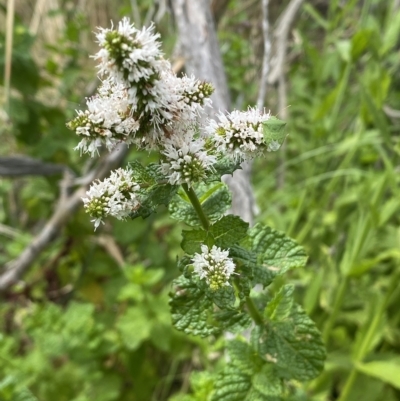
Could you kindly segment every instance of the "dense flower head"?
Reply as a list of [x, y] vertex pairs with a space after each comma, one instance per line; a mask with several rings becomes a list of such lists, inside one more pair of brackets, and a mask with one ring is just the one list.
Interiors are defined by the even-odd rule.
[[156, 77], [160, 70], [160, 62], [162, 58], [162, 53], [160, 49], [159, 34], [154, 33], [154, 26], [140, 30], [136, 29], [126, 16], [118, 25], [117, 29], [108, 29], [100, 28], [96, 36], [101, 49], [93, 58], [100, 60], [99, 71], [100, 75], [106, 74], [123, 84], [151, 80]]
[[219, 121], [211, 120], [205, 129], [206, 133], [214, 139], [217, 147], [220, 152], [236, 160], [242, 161], [253, 158], [266, 150], [273, 150], [264, 144], [263, 127], [263, 122], [267, 121], [270, 117], [270, 113], [261, 113], [255, 108], [250, 108], [245, 112], [236, 110], [226, 115], [221, 113], [217, 116]]
[[87, 106], [87, 110], [83, 111], [77, 111], [78, 116], [66, 125], [83, 138], [76, 148], [83, 153], [89, 153], [93, 156], [101, 145], [105, 145], [108, 150], [114, 148], [117, 143], [124, 141], [128, 143], [132, 143], [134, 136], [139, 127], [138, 121], [133, 118], [131, 114], [131, 108], [128, 102], [127, 96], [127, 92], [121, 85], [116, 84], [109, 80], [105, 80], [98, 90], [98, 94], [86, 100]]
[[198, 107], [202, 108], [205, 106], [211, 106], [211, 102], [210, 97], [214, 91], [214, 89], [212, 85], [206, 82], [201, 81], [197, 79], [193, 76], [189, 77], [184, 75], [183, 77], [179, 78], [181, 91], [181, 98], [184, 103], [188, 107], [194, 108], [195, 111]]
[[194, 183], [200, 181], [206, 177], [206, 172], [211, 169], [216, 160], [215, 156], [208, 153], [204, 147], [204, 139], [194, 137], [194, 133], [189, 130], [184, 134], [176, 134], [164, 140], [164, 148], [160, 151], [164, 157], [161, 166], [161, 171], [168, 179], [169, 183], [173, 185], [186, 184], [190, 186]]
[[210, 84], [185, 76], [179, 78], [172, 70], [170, 63], [164, 59], [160, 48], [159, 35], [154, 32], [154, 26], [137, 30], [128, 18], [124, 18], [116, 28], [106, 29], [100, 28], [97, 34], [97, 39], [101, 49], [93, 58], [99, 60], [99, 74], [106, 77], [96, 96], [87, 100], [88, 111], [77, 111], [78, 116], [67, 125], [83, 138], [76, 148], [83, 153], [97, 154], [100, 146], [105, 145], [109, 151], [120, 141], [150, 150], [162, 148], [164, 139], [183, 127], [194, 125], [206, 106], [211, 104], [210, 97], [214, 89]]
[[126, 218], [135, 210], [141, 206], [137, 197], [137, 192], [140, 188], [139, 185], [132, 180], [132, 170], [119, 168], [111, 173], [109, 177], [102, 181], [94, 182], [86, 193], [87, 197], [82, 199], [86, 210], [93, 218], [95, 229], [102, 223], [104, 218], [109, 215], [121, 220]]
[[193, 264], [194, 272], [200, 279], [205, 279], [209, 285], [211, 290], [216, 290], [225, 286], [229, 286], [229, 279], [232, 274], [235, 274], [235, 265], [233, 261], [229, 256], [229, 252], [213, 245], [211, 249], [206, 245], [202, 244], [201, 247], [201, 253], [195, 253], [195, 254], [192, 260]]

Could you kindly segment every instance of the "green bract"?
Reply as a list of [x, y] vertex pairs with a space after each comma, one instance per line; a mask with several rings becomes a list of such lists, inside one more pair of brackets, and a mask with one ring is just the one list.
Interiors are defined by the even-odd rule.
[[279, 149], [283, 142], [286, 136], [285, 129], [286, 123], [280, 120], [273, 116], [271, 116], [267, 121], [263, 122], [263, 131], [264, 143], [268, 146], [268, 150], [274, 151]]

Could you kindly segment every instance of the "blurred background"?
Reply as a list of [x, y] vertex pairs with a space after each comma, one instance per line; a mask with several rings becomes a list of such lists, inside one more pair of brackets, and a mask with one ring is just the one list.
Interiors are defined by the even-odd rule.
[[[93, 32], [127, 16], [139, 26], [154, 22], [162, 37], [164, 51], [177, 71], [185, 71], [185, 59], [181, 53], [177, 16], [172, 11], [172, 2], [145, 0], [4, 0], [0, 5], [0, 266], [0, 401], [199, 401], [208, 400], [213, 374], [226, 362], [221, 352], [225, 338], [201, 339], [182, 335], [171, 326], [168, 299], [171, 280], [177, 276], [176, 256], [180, 254], [181, 226], [169, 218], [165, 208], [148, 218], [125, 222], [110, 220], [95, 232], [78, 199], [85, 182], [98, 161], [73, 151], [79, 139], [64, 125], [95, 91], [98, 83], [93, 56], [97, 49]], [[321, 330], [329, 353], [324, 370], [319, 378], [304, 386], [292, 383], [296, 393], [288, 400], [400, 401], [400, 0], [213, 0], [211, 6], [232, 107], [244, 110], [258, 102], [261, 78], [267, 82], [264, 106], [276, 116], [287, 121], [287, 138], [283, 149], [253, 163], [251, 179], [259, 212], [254, 219], [283, 231], [305, 247], [310, 257], [307, 266], [282, 279], [295, 283], [297, 299]], [[148, 155], [131, 150], [124, 160], [148, 160]], [[12, 62], [6, 48], [12, 37]], [[263, 67], [267, 49], [267, 72]]]

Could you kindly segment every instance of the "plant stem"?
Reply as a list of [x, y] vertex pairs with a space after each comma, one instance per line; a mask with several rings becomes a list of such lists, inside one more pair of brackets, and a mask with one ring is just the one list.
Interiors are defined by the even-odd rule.
[[[208, 230], [210, 226], [208, 219], [203, 210], [199, 200], [195, 192], [192, 187], [190, 187], [186, 184], [182, 184], [182, 186], [187, 195], [199, 218], [205, 230]], [[258, 325], [263, 325], [263, 319], [259, 311], [250, 297], [246, 297], [246, 303], [248, 311], [254, 322]]]
[[190, 187], [186, 184], [182, 184], [182, 187], [186, 193], [199, 218], [201, 222], [204, 229], [208, 230], [210, 226], [208, 219], [203, 210], [199, 200], [195, 192], [192, 187]]
[[251, 297], [249, 296], [247, 297], [246, 298], [246, 303], [248, 311], [254, 322], [258, 325], [262, 325], [263, 323], [263, 319], [259, 311], [255, 305]]
[[[254, 322], [258, 325], [262, 325], [263, 323], [263, 318], [258, 309], [255, 305], [253, 299], [249, 296], [247, 297], [246, 298], [246, 305], [249, 313]], [[239, 281], [236, 277], [234, 280], [234, 285], [237, 291], [238, 291], [239, 287]]]

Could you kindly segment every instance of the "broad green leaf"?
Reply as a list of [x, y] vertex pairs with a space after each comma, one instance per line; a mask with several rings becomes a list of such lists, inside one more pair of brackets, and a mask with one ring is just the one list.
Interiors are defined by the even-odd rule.
[[213, 323], [213, 318], [212, 314], [213, 308], [213, 302], [206, 296], [204, 291], [198, 287], [195, 283], [182, 276], [173, 281], [173, 292], [170, 293], [171, 298], [170, 302], [172, 319], [173, 324], [175, 328], [188, 334], [198, 335], [202, 337], [206, 337], [217, 333], [221, 330]]
[[227, 365], [224, 369], [218, 376], [215, 385], [215, 390], [211, 399], [211, 401], [241, 401], [245, 400], [246, 396], [251, 388], [251, 376], [244, 374], [241, 370], [234, 366]]
[[233, 245], [230, 249], [230, 255], [233, 259], [236, 265], [236, 273], [240, 276], [236, 282], [238, 291], [239, 291], [238, 296], [243, 302], [245, 298], [249, 295], [250, 291], [253, 286], [253, 273], [257, 266], [256, 262], [257, 260], [257, 255], [253, 252], [249, 251], [242, 247], [237, 245]]
[[206, 295], [220, 308], [224, 310], [232, 309], [235, 303], [235, 292], [233, 287], [229, 285], [230, 286], [225, 286], [215, 291], [213, 291], [208, 288], [208, 284], [204, 282], [207, 287], [206, 291]]
[[270, 321], [266, 323], [265, 328], [257, 327], [253, 330], [252, 337], [252, 341], [260, 356], [267, 361], [273, 363], [280, 377], [287, 379], [293, 379], [301, 381], [311, 380], [317, 376], [321, 371], [323, 367], [325, 358], [325, 350], [320, 333], [313, 322], [305, 313], [298, 304], [294, 306], [289, 317], [281, 321]]
[[240, 217], [232, 215], [228, 215], [223, 217], [215, 223], [210, 227], [210, 231], [213, 236], [215, 240], [215, 244], [220, 247], [226, 249], [233, 245], [237, 243], [243, 238], [244, 238], [247, 232], [249, 224], [243, 221]]
[[[251, 270], [257, 266], [257, 254], [243, 247], [236, 245], [231, 246], [229, 250], [230, 258], [231, 256], [234, 260], [236, 262], [240, 265], [241, 269], [242, 270], [243, 270], [242, 266], [247, 266], [249, 270]], [[246, 271], [247, 272], [247, 268]]]
[[254, 351], [250, 345], [246, 342], [241, 340], [232, 340], [227, 343], [227, 349], [229, 353], [230, 357], [230, 363], [238, 368], [241, 372], [246, 374], [250, 376], [262, 366], [263, 362], [259, 356]]
[[218, 376], [214, 386], [214, 392], [211, 401], [277, 401], [281, 400], [282, 387], [280, 379], [272, 372], [271, 366], [265, 365], [257, 372], [252, 375], [244, 372], [236, 366], [228, 365], [224, 369]]
[[289, 270], [299, 267], [304, 266], [307, 260], [307, 256], [303, 248], [293, 240], [289, 238], [283, 233], [277, 231], [269, 227], [258, 224], [249, 231], [249, 238], [246, 239], [244, 245], [250, 247], [252, 251], [258, 254], [258, 262], [253, 271], [254, 275], [254, 283], [259, 283], [268, 286], [276, 276], [282, 275]]
[[147, 168], [144, 166], [138, 161], [134, 161], [129, 163], [129, 165], [133, 172], [133, 177], [134, 181], [138, 183], [141, 187], [150, 187], [156, 184], [157, 182], [156, 178], [154, 176], [154, 172], [152, 168]]
[[252, 320], [248, 313], [240, 312], [236, 310], [225, 310], [221, 311], [216, 311], [214, 316], [219, 325], [223, 330], [228, 331], [232, 333], [240, 333], [247, 329], [252, 324]]
[[361, 372], [367, 375], [374, 377], [383, 381], [384, 382], [389, 384], [398, 389], [400, 389], [400, 357], [393, 357], [393, 359], [384, 361], [375, 361], [364, 363], [356, 363], [356, 369]]
[[264, 312], [264, 316], [273, 321], [280, 321], [284, 320], [289, 317], [292, 309], [293, 303], [293, 299], [294, 285], [284, 285], [274, 297], [267, 305]]
[[[202, 184], [197, 187], [195, 191], [202, 206], [204, 212], [211, 223], [213, 223], [220, 219], [230, 206], [231, 202], [231, 195], [226, 185], [221, 183], [208, 185]], [[191, 226], [202, 226], [199, 218], [186, 195], [187, 194], [179, 193], [173, 198], [169, 204], [170, 216], [178, 221], [182, 221]]]
[[[269, 364], [265, 364], [262, 368], [260, 372], [256, 373], [252, 378], [252, 385], [255, 391], [264, 396], [263, 400], [264, 399], [270, 401], [280, 401], [283, 390], [282, 385], [282, 381], [276, 374], [273, 370], [273, 367]], [[249, 400], [254, 399], [249, 396], [248, 397]], [[255, 401], [259, 398], [254, 398]]]
[[142, 189], [139, 194], [140, 206], [138, 209], [133, 211], [130, 216], [133, 219], [140, 217], [145, 218], [155, 212], [159, 205], [163, 205], [167, 206], [171, 200], [175, 195], [177, 191], [178, 187], [167, 184], [156, 184], [151, 187], [146, 189]]
[[286, 123], [273, 116], [272, 115], [269, 119], [262, 123], [263, 125], [263, 134], [264, 142], [267, 147], [268, 151], [275, 151], [279, 149], [283, 142], [286, 136], [285, 129]]
[[149, 321], [149, 317], [142, 308], [138, 307], [132, 307], [128, 308], [126, 312], [118, 318], [116, 325], [117, 330], [120, 334], [122, 341], [128, 349], [133, 350], [137, 349], [143, 341], [149, 338], [151, 329], [151, 321]]
[[201, 229], [198, 230], [193, 230], [189, 231], [187, 230], [183, 230], [182, 233], [183, 238], [181, 244], [182, 249], [188, 254], [191, 255], [195, 253], [201, 253], [201, 245], [206, 243], [207, 236], [207, 232]]

